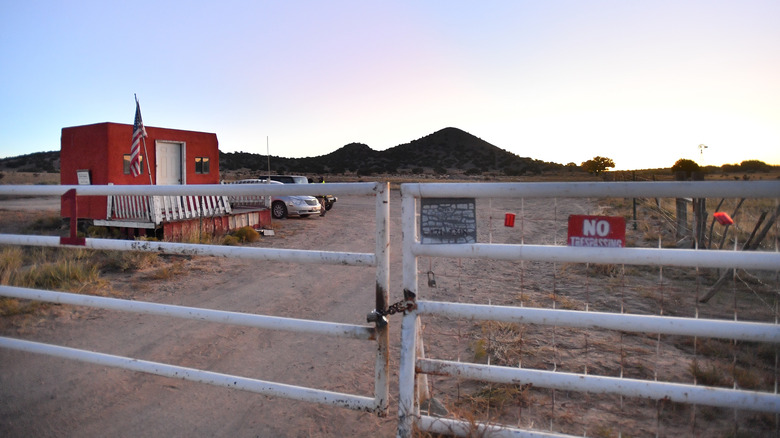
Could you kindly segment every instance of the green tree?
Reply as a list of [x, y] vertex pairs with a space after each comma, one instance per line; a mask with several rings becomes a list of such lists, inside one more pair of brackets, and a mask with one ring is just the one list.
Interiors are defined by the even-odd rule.
[[592, 159], [581, 163], [581, 168], [586, 171], [595, 175], [599, 175], [600, 173], [608, 170], [608, 168], [614, 168], [615, 166], [614, 162], [611, 158], [597, 156]]
[[697, 172], [700, 170], [700, 166], [695, 162], [691, 160], [687, 159], [683, 159], [681, 158], [675, 162], [675, 164], [671, 168], [672, 173], [681, 172], [686, 172], [686, 175], [690, 176], [693, 172]]
[[771, 166], [764, 162], [759, 160], [745, 160], [740, 163], [741, 170], [749, 172], [762, 172], [771, 170]]

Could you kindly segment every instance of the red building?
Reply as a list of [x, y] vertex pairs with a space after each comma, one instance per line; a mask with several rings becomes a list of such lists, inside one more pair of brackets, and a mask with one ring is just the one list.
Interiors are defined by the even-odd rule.
[[[61, 138], [61, 185], [139, 185], [218, 184], [220, 179], [218, 142], [216, 134], [154, 127], [147, 127], [146, 147], [141, 147], [142, 163], [142, 174], [135, 177], [130, 173], [130, 153], [133, 125], [106, 122], [96, 124], [63, 128]], [[96, 225], [115, 226], [123, 228], [150, 229], [165, 228], [165, 237], [188, 225], [180, 223], [192, 217], [198, 217], [201, 224], [207, 212], [209, 217], [220, 216], [221, 224], [213, 224], [214, 231], [234, 228], [229, 216], [232, 211], [227, 197], [180, 197], [168, 207], [167, 197], [118, 197], [80, 196], [77, 201], [79, 219], [91, 219]], [[258, 226], [263, 223], [270, 223], [270, 214], [267, 222], [261, 219], [239, 220], [244, 225]], [[70, 206], [63, 200], [62, 217], [70, 216]]]

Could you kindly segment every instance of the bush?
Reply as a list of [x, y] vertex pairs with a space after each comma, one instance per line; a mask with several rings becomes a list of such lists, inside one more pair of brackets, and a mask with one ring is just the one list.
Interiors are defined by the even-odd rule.
[[154, 266], [158, 264], [159, 256], [157, 253], [149, 252], [127, 251], [104, 251], [106, 252], [96, 253], [96, 262], [100, 264], [102, 270], [109, 271], [121, 271], [121, 272], [142, 270]]
[[237, 230], [233, 233], [234, 237], [242, 243], [250, 242], [254, 242], [258, 240], [260, 236], [258, 232], [251, 227], [246, 226]]
[[762, 161], [756, 160], [745, 160], [740, 163], [740, 167], [742, 171], [749, 172], [764, 172], [771, 171], [772, 167], [766, 163]]
[[236, 246], [240, 243], [238, 238], [234, 236], [230, 235], [226, 235], [222, 241], [222, 245], [229, 246]]
[[695, 162], [691, 160], [687, 159], [678, 159], [675, 163], [671, 168], [672, 173], [681, 172], [686, 172], [686, 175], [689, 176], [694, 172], [698, 172], [700, 170], [700, 166]]
[[608, 171], [609, 168], [614, 168], [615, 164], [613, 160], [609, 158], [597, 156], [592, 159], [581, 163], [581, 168], [589, 173], [593, 174], [598, 176], [600, 173]]

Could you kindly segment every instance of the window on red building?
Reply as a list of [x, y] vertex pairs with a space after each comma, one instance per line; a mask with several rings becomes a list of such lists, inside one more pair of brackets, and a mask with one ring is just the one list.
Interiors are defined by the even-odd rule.
[[208, 174], [210, 171], [210, 166], [209, 157], [195, 157], [195, 174]]
[[[130, 163], [131, 159], [131, 155], [129, 154], [124, 154], [123, 157], [123, 173], [127, 175], [131, 174]], [[143, 156], [141, 155], [139, 156], [141, 165], [143, 165]]]

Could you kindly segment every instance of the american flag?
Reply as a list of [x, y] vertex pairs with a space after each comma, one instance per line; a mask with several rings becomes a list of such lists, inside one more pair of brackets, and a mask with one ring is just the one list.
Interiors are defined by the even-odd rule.
[[148, 137], [143, 125], [139, 103], [136, 97], [136, 109], [135, 116], [132, 139], [130, 166], [132, 175], [137, 178], [141, 173], [141, 164], [140, 145], [142, 138]]

